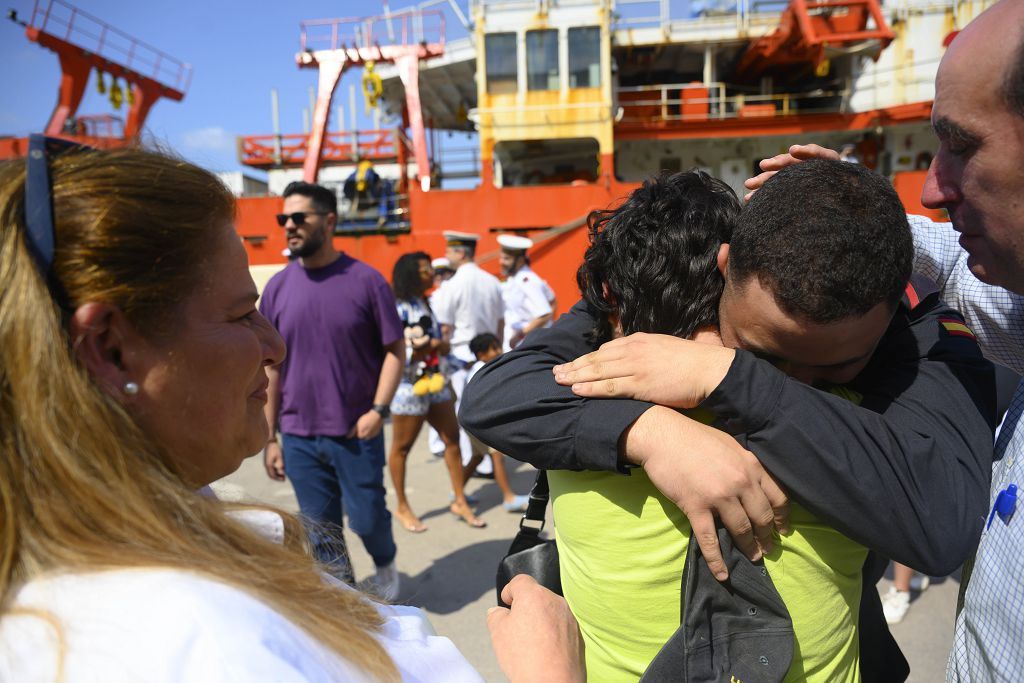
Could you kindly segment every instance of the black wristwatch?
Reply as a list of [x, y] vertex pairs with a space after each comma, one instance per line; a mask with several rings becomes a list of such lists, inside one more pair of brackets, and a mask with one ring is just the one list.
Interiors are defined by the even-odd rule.
[[378, 413], [382, 419], [388, 418], [390, 414], [390, 408], [388, 404], [376, 404], [372, 406], [372, 410]]

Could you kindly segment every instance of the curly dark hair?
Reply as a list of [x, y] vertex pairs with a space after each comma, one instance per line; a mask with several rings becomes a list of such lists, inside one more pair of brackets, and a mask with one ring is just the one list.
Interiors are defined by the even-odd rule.
[[392, 275], [392, 289], [397, 300], [409, 301], [423, 297], [423, 286], [419, 271], [420, 262], [424, 260], [430, 262], [430, 257], [426, 252], [418, 251], [401, 255], [394, 264]]
[[891, 183], [886, 178], [855, 163], [815, 159], [783, 169], [767, 181], [744, 208], [731, 239], [728, 267], [729, 286], [742, 285], [755, 275], [761, 285], [770, 290], [781, 309], [820, 325], [863, 314], [885, 301], [896, 307], [912, 272], [913, 241], [905, 210]]
[[649, 178], [616, 209], [591, 212], [588, 219], [590, 245], [576, 275], [582, 296], [594, 311], [596, 322], [591, 341], [598, 344], [612, 338], [612, 314], [619, 315], [624, 335], [638, 332], [661, 333], [689, 338], [698, 328], [718, 323], [718, 303], [723, 287], [723, 279], [717, 267], [717, 255], [722, 242], [728, 242], [740, 209], [736, 195], [728, 185], [697, 169]]

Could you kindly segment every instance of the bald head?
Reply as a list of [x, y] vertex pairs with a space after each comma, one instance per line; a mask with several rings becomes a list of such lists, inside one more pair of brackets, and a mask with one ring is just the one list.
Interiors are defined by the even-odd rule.
[[[1000, 94], [1005, 106], [1018, 115], [1024, 117], [1024, 3], [1019, 0], [1002, 0], [985, 11], [963, 29], [952, 43], [943, 62], [943, 67], [952, 62], [973, 64], [976, 77], [984, 80], [993, 79], [985, 85]], [[939, 80], [943, 74], [940, 67]]]
[[954, 39], [943, 58], [936, 77], [936, 91], [931, 120], [940, 145], [931, 165], [921, 196], [924, 206], [946, 210], [955, 230], [960, 233], [959, 242], [968, 253], [968, 266], [980, 280], [1024, 294], [1024, 196], [1019, 188], [1024, 187], [1024, 0], [1002, 0], [980, 15]]

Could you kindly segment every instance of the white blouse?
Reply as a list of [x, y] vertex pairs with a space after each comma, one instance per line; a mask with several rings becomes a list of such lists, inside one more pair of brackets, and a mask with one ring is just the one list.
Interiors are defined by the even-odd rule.
[[[369, 680], [355, 666], [337, 656], [269, 606], [235, 587], [188, 572], [171, 569], [128, 569], [85, 574], [63, 574], [37, 578], [22, 588], [0, 622], [0, 681], [85, 683], [229, 681], [320, 682]], [[460, 682], [477, 683], [483, 681], [448, 638], [438, 637], [420, 609], [410, 607], [378, 605], [386, 623], [377, 639], [394, 661], [404, 681], [412, 683]], [[274, 528], [273, 513], [258, 513], [245, 521]], [[352, 590], [340, 584], [339, 590]]]

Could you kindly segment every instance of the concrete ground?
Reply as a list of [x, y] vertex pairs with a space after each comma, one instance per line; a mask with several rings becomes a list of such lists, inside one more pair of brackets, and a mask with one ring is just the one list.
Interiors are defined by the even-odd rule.
[[[427, 612], [438, 633], [448, 636], [487, 681], [505, 681], [493, 654], [485, 622], [486, 610], [495, 604], [494, 578], [496, 566], [515, 534], [520, 516], [503, 511], [500, 492], [494, 482], [473, 478], [467, 490], [479, 498], [478, 514], [489, 524], [485, 529], [472, 529], [448, 512], [450, 487], [443, 461], [428, 454], [425, 429], [410, 454], [407, 478], [409, 499], [429, 530], [420, 534], [411, 534], [395, 522], [394, 527], [402, 585], [399, 602], [420, 607]], [[944, 680], [946, 660], [950, 647], [958, 585], [956, 578], [934, 579], [930, 588], [915, 599], [905, 620], [892, 629], [911, 665], [911, 681], [930, 682]], [[291, 485], [270, 480], [264, 472], [261, 455], [246, 461], [240, 470], [214, 486], [223, 495], [252, 499], [296, 511], [297, 507]], [[354, 533], [345, 534], [358, 580], [362, 580], [373, 573], [372, 562]], [[534, 469], [508, 459], [513, 489], [519, 493], [527, 493], [533, 481]], [[883, 594], [889, 587], [887, 579], [878, 585]], [[389, 487], [389, 507], [393, 508], [395, 499]]]

